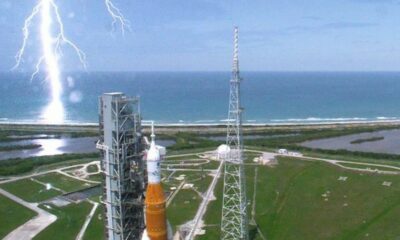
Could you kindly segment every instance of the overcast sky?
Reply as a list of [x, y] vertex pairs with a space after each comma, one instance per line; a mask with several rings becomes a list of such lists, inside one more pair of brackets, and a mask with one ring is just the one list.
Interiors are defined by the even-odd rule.
[[[242, 71], [258, 70], [264, 71], [371, 71], [400, 70], [400, 2], [393, 0], [261, 0], [242, 1], [236, 0], [217, 1], [213, 0], [114, 0], [115, 5], [119, 7], [125, 16], [131, 23], [131, 31], [122, 36], [118, 28], [113, 32], [111, 26], [112, 19], [107, 14], [103, 0], [55, 0], [59, 6], [65, 25], [66, 34], [87, 54], [88, 70], [115, 71], [205, 71], [225, 71], [231, 68], [233, 26], [240, 26], [240, 61]], [[21, 30], [24, 20], [38, 0], [0, 0], [0, 71], [8, 71], [14, 64], [14, 56], [22, 42], [22, 34]], [[24, 63], [19, 70], [31, 71], [41, 51], [36, 22], [31, 27], [32, 33]], [[71, 49], [65, 46], [61, 64], [65, 70], [80, 70], [81, 67]]]

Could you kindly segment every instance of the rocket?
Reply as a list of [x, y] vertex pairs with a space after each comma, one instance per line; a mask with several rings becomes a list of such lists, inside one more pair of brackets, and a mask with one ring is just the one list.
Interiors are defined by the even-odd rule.
[[155, 141], [154, 127], [152, 123], [152, 130], [150, 147], [147, 153], [147, 163], [148, 183], [146, 192], [145, 205], [145, 209], [146, 223], [147, 233], [148, 237], [152, 240], [167, 240], [168, 235], [166, 215], [166, 201], [163, 189], [161, 185], [161, 169], [160, 165], [161, 159], [160, 149], [156, 146]]

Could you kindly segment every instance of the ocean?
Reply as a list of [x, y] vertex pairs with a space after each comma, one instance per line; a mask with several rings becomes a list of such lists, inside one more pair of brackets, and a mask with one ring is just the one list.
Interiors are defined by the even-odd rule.
[[[244, 123], [261, 124], [345, 122], [376, 121], [389, 121], [400, 120], [400, 72], [242, 72], [242, 100]], [[65, 123], [98, 123], [98, 98], [102, 93], [120, 91], [131, 96], [140, 96], [142, 118], [146, 120], [154, 120], [158, 123], [201, 124], [222, 124], [227, 117], [230, 73], [226, 72], [72, 72], [63, 74], [63, 102], [66, 112]], [[30, 82], [30, 73], [20, 73], [2, 72], [0, 76], [0, 122], [41, 122], [41, 113], [49, 101], [49, 93], [48, 84], [39, 77]]]

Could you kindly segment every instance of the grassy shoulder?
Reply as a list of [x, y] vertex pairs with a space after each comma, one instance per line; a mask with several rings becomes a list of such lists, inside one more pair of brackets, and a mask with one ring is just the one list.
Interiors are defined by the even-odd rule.
[[83, 237], [84, 240], [92, 240], [96, 239], [97, 240], [101, 240], [105, 239], [105, 231], [104, 212], [104, 207], [101, 203], [96, 210], [95, 214], [94, 214], [92, 219], [89, 224], [87, 229]]
[[326, 159], [339, 160], [355, 162], [361, 162], [377, 164], [385, 164], [400, 167], [400, 155], [380, 156], [382, 154], [371, 154], [363, 152], [336, 151], [333, 151], [327, 150], [328, 151], [322, 150], [306, 149], [301, 152], [305, 155], [311, 157], [322, 158]]
[[217, 239], [221, 239], [220, 232], [221, 216], [222, 216], [221, 212], [222, 206], [223, 183], [223, 174], [219, 179], [216, 185], [214, 190], [214, 194], [217, 199], [213, 201], [210, 202], [208, 206], [204, 217], [204, 221], [206, 225], [205, 229], [206, 231], [205, 235], [197, 236], [196, 239], [200, 240]]
[[[26, 201], [31, 202], [41, 202], [68, 192], [72, 192], [84, 189], [96, 184], [89, 183], [71, 178], [58, 173], [50, 173], [48, 174], [41, 175], [31, 178], [27, 178], [12, 182], [1, 184], [0, 187]], [[46, 184], [50, 184], [51, 188], [46, 190]]]
[[66, 137], [70, 138], [85, 137], [94, 136], [98, 136], [98, 132], [97, 128], [90, 128], [78, 126], [59, 127], [55, 126], [25, 125], [0, 125], [0, 142], [4, 142], [20, 140], [42, 139]]
[[55, 187], [61, 189], [66, 192], [72, 192], [84, 189], [92, 186], [96, 184], [89, 183], [72, 178], [58, 173], [50, 173], [48, 174], [42, 175], [35, 177], [35, 179], [41, 182], [46, 184], [50, 184]]
[[100, 155], [97, 153], [88, 153], [84, 154], [68, 154], [49, 156], [35, 157], [20, 159], [14, 159], [4, 160], [0, 161], [0, 176], [5, 176], [16, 175], [30, 172], [34, 170], [39, 167], [46, 165], [72, 160], [92, 158], [96, 158]]
[[45, 186], [30, 179], [23, 179], [18, 181], [2, 184], [1, 183], [0, 187], [7, 191], [28, 202], [40, 202], [62, 194], [62, 192], [52, 189], [47, 190]]
[[92, 204], [85, 202], [81, 202], [78, 204], [71, 204], [67, 206], [63, 207], [57, 207], [50, 205], [50, 209], [43, 206], [40, 206], [47, 211], [57, 216], [57, 220], [48, 227], [41, 232], [35, 237], [32, 239], [37, 240], [43, 240], [59, 238], [67, 240], [71, 240], [75, 239], [81, 228], [86, 218], [92, 207]]
[[[247, 196], [249, 203], [249, 218], [251, 218], [251, 212], [254, 196], [255, 200], [255, 220], [266, 239], [301, 239], [363, 239], [368, 236], [372, 239], [393, 239], [400, 234], [400, 229], [393, 223], [400, 212], [400, 176], [382, 175], [371, 173], [363, 173], [347, 170], [321, 162], [304, 161], [287, 158], [280, 158], [278, 165], [273, 168], [264, 166], [246, 166]], [[223, 181], [219, 180], [215, 193], [217, 199], [209, 204], [205, 218], [206, 234], [196, 239], [220, 239], [219, 231], [221, 214]], [[250, 226], [251, 235], [252, 239], [262, 239], [254, 229], [254, 226]], [[254, 179], [255, 167], [259, 168], [256, 183]], [[381, 185], [386, 181], [392, 183], [391, 187]], [[346, 181], [339, 181], [340, 176], [348, 177]], [[254, 183], [256, 191], [253, 196]]]
[[[35, 172], [47, 171], [52, 170], [63, 167], [69, 167], [65, 170], [68, 171], [75, 168], [75, 167], [68, 168], [71, 166], [81, 164], [83, 164], [94, 161], [99, 161], [99, 157], [94, 157], [96, 158], [81, 158], [69, 160], [59, 162], [49, 163], [51, 164], [42, 165], [34, 169]], [[75, 169], [80, 169], [81, 167], [79, 166]]]
[[194, 218], [201, 201], [201, 197], [194, 191], [190, 189], [181, 189], [177, 194], [174, 199], [168, 207], [167, 212], [168, 219], [175, 232], [180, 224], [181, 225]]
[[16, 228], [26, 222], [32, 218], [36, 216], [36, 213], [30, 210], [0, 194], [0, 224], [1, 222], [0, 231], [0, 238], [4, 237]]
[[400, 170], [389, 167], [378, 166], [374, 166], [359, 164], [349, 163], [345, 162], [341, 162], [336, 164], [340, 165], [344, 167], [353, 168], [364, 170], [373, 171], [383, 171], [400, 172], [398, 171]]
[[87, 166], [86, 170], [88, 173], [92, 173], [100, 171], [99, 170], [97, 165], [92, 164], [92, 165]]
[[196, 134], [184, 132], [177, 132], [179, 133], [169, 135], [165, 135], [170, 139], [172, 139], [176, 142], [173, 145], [168, 147], [168, 151], [173, 151], [190, 150], [204, 148], [216, 148], [220, 143], [216, 141], [208, 140], [210, 139], [203, 138]]

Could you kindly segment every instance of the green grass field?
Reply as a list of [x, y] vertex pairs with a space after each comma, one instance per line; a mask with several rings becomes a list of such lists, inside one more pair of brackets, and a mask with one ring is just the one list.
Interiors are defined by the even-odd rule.
[[174, 199], [167, 209], [168, 220], [175, 231], [177, 226], [181, 225], [190, 220], [193, 219], [196, 213], [197, 209], [200, 204], [201, 200], [200, 196], [192, 190], [188, 189], [182, 189], [175, 197]]
[[68, 177], [58, 173], [51, 173], [49, 174], [43, 175], [36, 177], [35, 178], [41, 182], [48, 183], [52, 184], [54, 187], [59, 188], [67, 192], [71, 192], [83, 189], [88, 187], [93, 186], [93, 184], [74, 179], [70, 177]]
[[345, 162], [341, 162], [337, 164], [340, 164], [342, 166], [347, 167], [363, 169], [377, 170], [382, 171], [400, 171], [400, 170], [395, 169], [388, 167], [377, 166], [373, 166], [357, 164], [349, 163]]
[[24, 180], [20, 180], [13, 182], [2, 184], [1, 183], [0, 187], [26, 201], [31, 202], [40, 202], [62, 194], [62, 193], [54, 189], [46, 190], [45, 186], [42, 185], [29, 179], [22, 179]]
[[85, 240], [101, 240], [105, 239], [105, 235], [104, 234], [105, 230], [104, 219], [104, 209], [102, 204], [100, 204], [96, 210], [96, 211], [91, 221], [88, 226], [83, 238]]
[[[318, 161], [305, 161], [288, 158], [280, 158], [278, 166], [272, 167], [256, 165], [246, 165], [247, 196], [249, 205], [248, 212], [251, 220], [251, 209], [255, 208], [254, 218], [262, 234], [269, 240], [349, 239], [400, 239], [400, 229], [397, 225], [397, 219], [400, 214], [400, 176], [390, 175], [382, 175], [346, 170], [333, 165]], [[326, 137], [338, 136], [357, 132], [375, 130], [371, 128], [339, 129], [289, 131], [297, 135], [271, 139], [246, 140], [247, 147], [254, 149], [275, 151], [277, 147], [299, 150], [309, 156], [352, 161], [388, 164], [400, 166], [400, 157], [382, 154], [356, 153], [345, 151], [326, 151], [309, 149], [297, 146], [301, 141]], [[92, 206], [88, 201], [61, 207], [51, 206], [52, 209], [43, 208], [58, 216], [58, 220], [38, 235], [35, 239], [75, 239]], [[4, 161], [0, 167], [0, 174], [8, 175], [48, 169], [92, 161], [99, 154], [81, 155], [71, 155]], [[174, 230], [194, 217], [202, 198], [193, 189], [181, 189], [167, 209], [168, 219]], [[0, 239], [16, 227], [30, 219], [35, 213], [5, 198], [0, 195]], [[63, 193], [52, 189], [47, 191], [44, 186], [29, 179], [0, 185], [4, 189], [29, 202], [40, 202]], [[223, 175], [217, 183], [214, 195], [218, 198], [209, 204], [204, 220], [206, 234], [195, 239], [220, 239], [220, 227], [222, 203]], [[206, 191], [212, 179], [207, 171], [187, 171], [191, 169], [201, 169], [201, 166], [174, 166], [184, 171], [176, 171], [168, 182], [163, 182], [165, 191], [170, 191], [170, 187], [176, 187], [182, 182], [173, 178], [185, 173], [185, 183], [193, 183], [198, 192]], [[215, 149], [219, 143], [202, 139], [192, 134], [177, 134], [174, 138], [178, 143], [169, 148], [168, 155], [199, 152]], [[57, 173], [52, 173], [34, 178], [44, 183], [50, 183], [66, 192], [76, 191], [92, 185]], [[104, 225], [103, 208], [100, 204], [83, 239], [104, 239]], [[167, 158], [163, 165], [184, 162], [200, 163], [205, 161], [195, 155]], [[262, 239], [255, 225], [249, 225], [250, 239], [256, 240]], [[220, 162], [212, 161], [203, 165], [203, 169], [216, 169]], [[254, 153], [246, 153], [246, 163], [252, 163], [253, 158], [260, 154]], [[347, 163], [342, 166], [365, 168], [368, 166]], [[103, 179], [99, 173], [88, 178], [97, 181]], [[173, 171], [162, 170], [163, 177], [169, 176]], [[89, 172], [95, 172], [98, 168], [92, 165], [88, 168]], [[383, 186], [382, 182], [390, 182], [391, 186]], [[390, 168], [379, 167], [378, 169], [391, 171]], [[254, 175], [257, 170], [258, 177], [255, 183]], [[339, 180], [340, 177], [348, 177], [345, 181]], [[257, 204], [253, 207], [253, 196]], [[98, 201], [98, 196], [91, 199]]]
[[[309, 162], [285, 158], [280, 158], [278, 166], [271, 168], [263, 166], [258, 166], [258, 171], [255, 219], [264, 236], [268, 239], [282, 239], [286, 240], [295, 239], [366, 239], [395, 239], [400, 236], [400, 230], [395, 223], [400, 213], [400, 176], [369, 174], [345, 170], [322, 162]], [[221, 212], [221, 205], [222, 181], [220, 181], [215, 194], [220, 198], [210, 204], [205, 217], [206, 224], [212, 225], [206, 228], [207, 234], [197, 239], [219, 239], [219, 228]], [[252, 203], [253, 195], [254, 173], [254, 166], [246, 166], [248, 199]], [[254, 230], [255, 226], [250, 226], [252, 239], [261, 239]], [[381, 186], [384, 181], [392, 182], [391, 187]], [[339, 176], [347, 176], [347, 181], [338, 181]], [[251, 211], [251, 206], [249, 206], [249, 216]]]
[[33, 157], [26, 158], [20, 159], [21, 158], [13, 159], [9, 159], [0, 161], [0, 176], [6, 176], [17, 175], [27, 173], [42, 167], [53, 164], [60, 164], [63, 162], [69, 162], [73, 160], [78, 160], [82, 158], [83, 162], [89, 159], [94, 159], [94, 158], [98, 159], [99, 156], [98, 153], [82, 153], [80, 154], [67, 154], [47, 156]]
[[86, 202], [82, 202], [78, 204], [71, 204], [65, 207], [60, 208], [60, 207], [51, 206], [53, 209], [42, 208], [51, 213], [57, 215], [58, 219], [48, 227], [37, 235], [34, 239], [37, 240], [60, 239], [67, 240], [71, 240], [75, 239], [81, 228], [89, 212], [93, 205], [87, 202]]
[[22, 206], [2, 195], [0, 195], [0, 237], [1, 239], [13, 230], [22, 224], [26, 222], [35, 216], [36, 216], [36, 213]]
[[88, 180], [101, 182], [101, 180], [102, 182], [104, 177], [103, 174], [99, 173], [98, 174], [90, 175], [87, 177]]
[[88, 173], [91, 173], [99, 171], [98, 170], [98, 169], [97, 165], [92, 165], [94, 164], [87, 166], [87, 168], [86, 169]]
[[[62, 167], [73, 166], [71, 165], [81, 164], [94, 161], [99, 160], [99, 158], [81, 158], [83, 159], [79, 159], [64, 161], [48, 164], [35, 168], [35, 171], [44, 171], [56, 169]], [[73, 170], [74, 168], [68, 168], [68, 171]], [[76, 170], [82, 167], [75, 167]]]
[[315, 152], [308, 150], [306, 151], [302, 151], [302, 153], [308, 156], [313, 157], [329, 159], [340, 160], [346, 161], [361, 162], [367, 163], [382, 164], [386, 164], [398, 167], [400, 167], [400, 161], [387, 159], [376, 157], [372, 157], [354, 156], [346, 154], [335, 154], [323, 153]]

